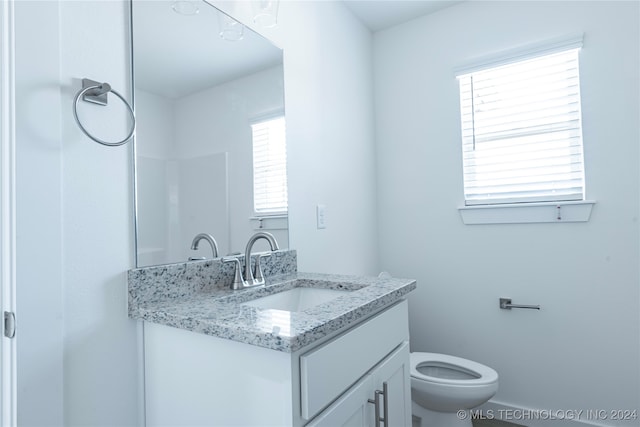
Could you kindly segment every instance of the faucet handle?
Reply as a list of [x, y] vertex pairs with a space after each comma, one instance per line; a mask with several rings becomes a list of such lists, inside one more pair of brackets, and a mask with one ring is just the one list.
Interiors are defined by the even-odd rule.
[[261, 259], [263, 258], [270, 257], [272, 253], [268, 253], [264, 254], [259, 254], [256, 258], [254, 276], [254, 284], [264, 284], [265, 282], [265, 278], [262, 271], [261, 264]]
[[239, 259], [235, 257], [226, 257], [221, 259], [223, 263], [231, 262], [235, 262], [235, 270], [234, 279], [231, 285], [231, 289], [237, 290], [247, 287], [248, 283], [243, 279], [241, 270], [242, 270], [241, 264]]

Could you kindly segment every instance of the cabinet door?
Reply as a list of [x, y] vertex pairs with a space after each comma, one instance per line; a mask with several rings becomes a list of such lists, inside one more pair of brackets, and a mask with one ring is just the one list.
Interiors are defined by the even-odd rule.
[[[374, 368], [371, 372], [358, 382], [328, 408], [314, 419], [307, 427], [380, 427], [384, 425], [390, 427], [411, 427], [411, 405], [409, 359], [409, 344], [405, 342], [394, 351]], [[386, 383], [386, 396], [380, 396], [378, 404], [381, 418], [387, 417], [386, 423], [375, 424], [374, 418], [375, 408], [374, 403], [376, 390], [382, 391]], [[384, 410], [384, 402], [386, 398], [387, 414]]]
[[387, 392], [386, 396], [388, 413], [384, 413], [383, 406], [383, 397], [380, 398], [380, 413], [383, 418], [387, 418], [386, 426], [395, 427], [412, 426], [411, 411], [411, 400], [409, 354], [409, 345], [406, 341], [371, 372], [374, 388], [371, 399], [376, 390], [383, 391], [383, 385], [386, 384]]
[[371, 376], [367, 375], [357, 383], [328, 408], [309, 423], [306, 427], [370, 427], [373, 423], [373, 405], [367, 401], [372, 393], [373, 385]]

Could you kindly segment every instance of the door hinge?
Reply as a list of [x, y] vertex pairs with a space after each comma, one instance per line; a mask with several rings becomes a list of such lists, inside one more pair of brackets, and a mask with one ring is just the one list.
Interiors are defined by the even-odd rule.
[[4, 336], [8, 338], [14, 338], [16, 329], [15, 313], [6, 311], [4, 313]]

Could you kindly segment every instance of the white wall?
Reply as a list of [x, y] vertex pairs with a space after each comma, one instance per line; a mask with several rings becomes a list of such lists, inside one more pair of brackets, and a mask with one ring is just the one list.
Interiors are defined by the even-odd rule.
[[169, 204], [169, 190], [167, 184], [171, 172], [166, 160], [172, 158], [174, 137], [173, 104], [170, 99], [135, 88], [136, 117], [136, 150], [137, 184], [138, 188], [137, 199], [137, 262], [139, 266], [154, 265], [167, 263], [167, 243], [171, 237], [168, 222], [170, 217]]
[[[298, 251], [299, 270], [346, 274], [378, 274], [377, 226], [375, 183], [375, 153], [373, 144], [372, 41], [370, 33], [338, 2], [283, 2], [281, 11], [283, 19], [289, 18], [292, 36], [282, 41], [285, 52], [285, 84], [289, 147], [288, 158], [290, 203], [290, 246]], [[318, 203], [326, 205], [326, 229], [316, 230], [316, 207]]]
[[[72, 100], [83, 76], [109, 82], [128, 98], [127, 25], [124, 2], [66, 2], [30, 1], [16, 3], [17, 229], [17, 313], [18, 424], [26, 426], [72, 425], [134, 425], [138, 417], [136, 324], [126, 318], [126, 270], [132, 267], [131, 184], [130, 146], [111, 149], [90, 142], [75, 125], [71, 112]], [[124, 119], [117, 108], [103, 108], [85, 105], [80, 106], [80, 115], [87, 128], [106, 139], [124, 135], [114, 124]]]
[[[105, 147], [91, 141], [80, 132], [70, 113], [71, 98], [79, 88], [78, 79], [85, 77], [108, 82], [127, 99], [131, 100], [129, 52], [128, 3], [123, 1], [88, 1], [76, 2], [60, 1], [60, 81], [62, 100], [60, 107], [62, 117], [63, 165], [62, 175], [63, 197], [62, 247], [63, 251], [64, 337], [64, 425], [134, 425], [138, 420], [138, 380], [136, 322], [127, 318], [126, 301], [126, 271], [133, 267], [132, 165], [131, 144], [118, 147]], [[81, 105], [86, 126], [98, 136], [108, 140], [117, 140], [126, 135], [127, 125], [124, 107], [115, 96], [110, 96], [109, 107]]]
[[[449, 353], [479, 361], [495, 368], [500, 376], [500, 389], [494, 400], [518, 407], [553, 409], [637, 409], [640, 400], [639, 263], [639, 84], [639, 6], [637, 2], [466, 2], [374, 35], [377, 154], [381, 267], [395, 275], [417, 278], [418, 288], [409, 299], [412, 350]], [[589, 223], [463, 226], [456, 208], [463, 205], [458, 88], [453, 69], [481, 56], [576, 32], [585, 32], [584, 45], [580, 55], [587, 198], [597, 201]], [[511, 297], [516, 304], [541, 304], [542, 310], [499, 310], [498, 297]], [[609, 418], [605, 425], [619, 425]]]
[[136, 155], [147, 158], [158, 159], [165, 159], [172, 158], [175, 132], [174, 125], [174, 110], [173, 101], [165, 97], [136, 88], [135, 92], [136, 114], [137, 119], [136, 134], [136, 139], [147, 141], [151, 143], [138, 143], [136, 147]]
[[63, 275], [62, 254], [62, 185], [61, 176], [62, 146], [61, 142], [59, 73], [58, 4], [53, 2], [17, 2], [15, 11], [16, 141], [17, 285], [16, 329], [17, 363], [17, 417], [19, 425], [36, 426], [62, 423], [63, 411], [63, 306], [62, 279]]
[[[373, 119], [371, 34], [341, 3], [333, 1], [281, 1], [279, 11], [279, 25], [272, 29], [256, 29], [284, 49], [285, 89], [288, 153], [290, 247], [298, 250], [298, 270], [349, 274], [378, 274], [377, 257], [375, 173], [375, 155], [373, 143]], [[251, 2], [208, 1], [213, 5], [230, 12], [244, 23], [251, 23]], [[316, 225], [316, 204], [326, 204], [327, 229], [317, 230]]]

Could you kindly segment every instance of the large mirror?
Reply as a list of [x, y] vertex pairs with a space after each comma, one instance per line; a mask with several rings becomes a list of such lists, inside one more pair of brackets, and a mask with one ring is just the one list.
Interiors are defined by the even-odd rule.
[[259, 229], [275, 234], [281, 248], [288, 247], [287, 214], [281, 209], [257, 214], [254, 205], [254, 125], [276, 117], [284, 117], [284, 92], [282, 51], [261, 36], [233, 20], [204, 1], [136, 1], [132, 2], [134, 94], [137, 121], [136, 140], [136, 189], [137, 267], [187, 261], [191, 257], [212, 257], [212, 248], [202, 240], [197, 251], [191, 249], [192, 240], [198, 233], [209, 233], [217, 242], [220, 256], [243, 251], [248, 238]]

